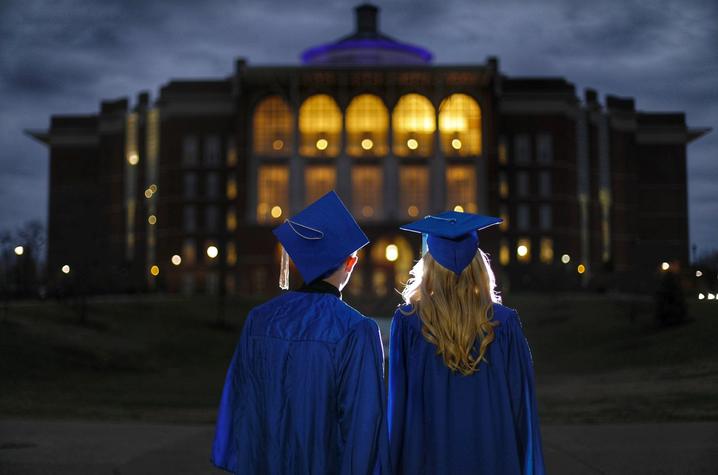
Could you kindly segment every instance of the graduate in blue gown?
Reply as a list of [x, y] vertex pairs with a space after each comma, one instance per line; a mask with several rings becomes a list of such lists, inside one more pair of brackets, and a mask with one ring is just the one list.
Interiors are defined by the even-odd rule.
[[341, 290], [348, 281], [356, 261], [356, 251], [369, 242], [334, 191], [330, 192], [273, 231], [307, 283], [297, 290], [287, 292], [251, 310], [247, 318], [228, 371], [219, 409], [211, 460], [217, 466], [235, 474], [390, 474], [388, 433], [383, 375], [384, 357], [378, 325], [342, 301]]
[[502, 222], [496, 218], [452, 211], [430, 216], [401, 228], [424, 234], [426, 251], [412, 271], [412, 276], [403, 292], [405, 303], [394, 314], [390, 337], [388, 410], [392, 465], [395, 474], [441, 474], [540, 475], [544, 473], [541, 437], [534, 390], [534, 377], [532, 357], [517, 312], [500, 304], [494, 289], [494, 279], [486, 256], [478, 247], [478, 230]]

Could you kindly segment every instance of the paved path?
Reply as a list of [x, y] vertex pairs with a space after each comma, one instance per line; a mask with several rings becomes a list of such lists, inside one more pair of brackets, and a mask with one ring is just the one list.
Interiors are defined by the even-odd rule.
[[[0, 420], [0, 475], [81, 474], [116, 475], [163, 474], [215, 474], [224, 473], [213, 468], [208, 460], [213, 431], [213, 427], [130, 423], [104, 423], [96, 422]], [[548, 474], [718, 474], [718, 423], [676, 423], [661, 424], [545, 426], [543, 431]]]

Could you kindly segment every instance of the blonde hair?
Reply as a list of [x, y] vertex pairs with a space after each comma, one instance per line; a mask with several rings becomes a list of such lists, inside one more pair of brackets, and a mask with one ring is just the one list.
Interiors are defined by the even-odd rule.
[[[488, 256], [479, 248], [469, 266], [458, 276], [436, 262], [429, 252], [420, 259], [410, 272], [411, 277], [402, 292], [404, 302], [413, 306], [410, 312], [401, 312], [405, 314], [417, 313], [422, 323], [422, 333], [426, 339], [437, 347], [437, 354], [441, 355], [447, 367], [464, 375], [469, 375], [479, 370], [480, 360], [489, 361], [484, 357], [489, 345], [494, 339], [494, 327], [499, 323], [493, 321], [493, 303], [498, 303], [502, 300], [495, 290], [495, 278], [490, 266]], [[480, 338], [478, 354], [475, 349], [476, 339]]]

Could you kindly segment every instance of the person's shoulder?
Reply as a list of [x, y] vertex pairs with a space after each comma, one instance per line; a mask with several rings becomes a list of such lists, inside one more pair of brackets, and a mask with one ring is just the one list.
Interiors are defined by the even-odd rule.
[[493, 320], [498, 322], [502, 325], [509, 325], [519, 323], [519, 319], [518, 312], [516, 309], [506, 306], [501, 303], [495, 302], [493, 305]]
[[398, 326], [412, 328], [418, 328], [421, 324], [417, 309], [413, 304], [405, 303], [398, 306], [397, 307], [393, 315], [392, 320], [394, 326]]

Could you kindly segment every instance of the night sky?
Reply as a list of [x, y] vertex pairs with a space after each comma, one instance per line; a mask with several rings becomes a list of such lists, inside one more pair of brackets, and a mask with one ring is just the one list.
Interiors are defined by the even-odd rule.
[[[48, 195], [48, 148], [23, 134], [24, 129], [47, 129], [51, 113], [96, 113], [100, 100], [129, 96], [134, 105], [138, 91], [149, 90], [155, 99], [161, 85], [174, 78], [221, 78], [232, 74], [234, 58], [243, 56], [252, 64], [297, 64], [302, 49], [352, 33], [354, 26], [353, 8], [360, 1], [238, 1], [0, 0], [0, 231], [17, 226], [30, 218], [46, 220]], [[373, 2], [380, 7], [380, 28], [387, 35], [431, 49], [437, 64], [482, 64], [489, 55], [498, 55], [502, 72], [510, 75], [561, 76], [576, 84], [579, 97], [587, 86], [598, 90], [601, 100], [608, 94], [635, 97], [639, 111], [686, 111], [689, 126], [717, 129], [688, 146], [690, 243], [697, 243], [699, 254], [718, 248], [718, 4], [715, 0], [665, 1], [626, 0], [589, 2], [553, 1], [393, 0]]]

